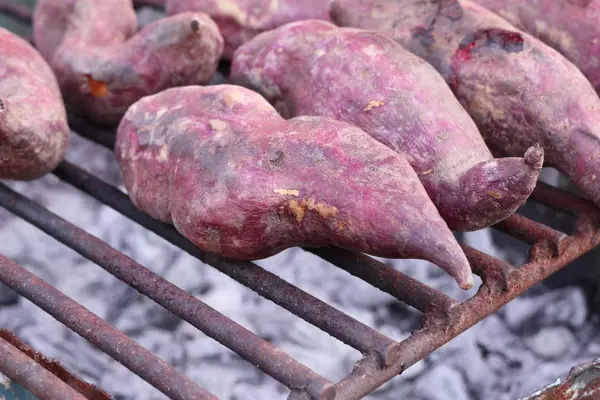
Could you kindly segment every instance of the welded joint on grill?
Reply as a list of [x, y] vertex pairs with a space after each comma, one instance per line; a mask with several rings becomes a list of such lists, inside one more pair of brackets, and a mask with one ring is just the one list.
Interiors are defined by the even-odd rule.
[[532, 245], [529, 251], [529, 261], [540, 261], [558, 257], [565, 253], [569, 247], [572, 242], [572, 238], [567, 235], [563, 235], [557, 240], [542, 240]]
[[474, 273], [481, 277], [483, 282], [482, 288], [486, 288], [491, 290], [491, 292], [498, 291], [506, 291], [510, 290], [513, 284], [513, 277], [517, 269], [510, 264], [502, 260], [490, 256], [466, 245], [462, 245], [464, 251]]
[[536, 257], [553, 257], [560, 256], [566, 249], [568, 245], [568, 236], [563, 233], [518, 214], [513, 214], [512, 216], [494, 225], [494, 229], [501, 231], [533, 246], [539, 248], [534, 250]]
[[319, 394], [315, 396], [311, 396], [310, 389], [293, 389], [288, 396], [287, 400], [334, 400], [336, 397], [336, 389], [333, 384], [329, 384], [319, 390]]

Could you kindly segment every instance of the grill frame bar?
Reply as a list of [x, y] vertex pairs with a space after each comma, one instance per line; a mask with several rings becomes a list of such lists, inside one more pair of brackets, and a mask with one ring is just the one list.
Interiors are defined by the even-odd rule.
[[[531, 245], [530, 261], [519, 268], [463, 245], [474, 272], [482, 278], [483, 282], [476, 295], [461, 304], [442, 293], [423, 284], [368, 256], [332, 248], [306, 250], [362, 279], [423, 313], [423, 327], [401, 342], [395, 342], [253, 263], [237, 263], [202, 251], [169, 226], [156, 221], [137, 210], [124, 193], [84, 170], [64, 161], [53, 173], [62, 180], [145, 227], [203, 262], [212, 266], [249, 288], [361, 352], [363, 356], [356, 364], [352, 373], [333, 386], [325, 378], [314, 381], [309, 378], [300, 385], [283, 381], [291, 390], [289, 399], [348, 399], [358, 399], [375, 389], [489, 315], [542, 280], [600, 244], [600, 212], [589, 201], [539, 182], [530, 200], [577, 217], [576, 233], [567, 235], [517, 214], [493, 227]], [[69, 115], [70, 128], [80, 135], [112, 150], [114, 143], [114, 133], [90, 123], [81, 117]], [[0, 0], [0, 12], [13, 17], [23, 23], [31, 23], [31, 12], [8, 0]], [[19, 210], [10, 205], [10, 197], [0, 195], [0, 206], [22, 214], [36, 210], [68, 223], [30, 200], [25, 201], [14, 192], [26, 208]], [[0, 264], [11, 267], [14, 274], [44, 285], [23, 268], [0, 256]], [[4, 277], [10, 286], [28, 295], [18, 281]], [[67, 245], [75, 250], [86, 243], [67, 241]], [[62, 241], [57, 232], [43, 228], [48, 234]], [[50, 286], [44, 288], [60, 297], [64, 295]], [[225, 317], [217, 325], [236, 324]], [[110, 350], [96, 340], [97, 345], [111, 355]], [[76, 227], [65, 225], [71, 229], [79, 230], [84, 236], [90, 235]], [[6, 186], [0, 186], [0, 194], [6, 194]], [[127, 257], [113, 249], [117, 258]], [[39, 220], [33, 218], [29, 220], [39, 227]], [[52, 309], [52, 303], [43, 306], [47, 311]], [[132, 371], [138, 373], [139, 367], [133, 366]], [[151, 1], [155, 7], [163, 2]], [[264, 358], [267, 364], [274, 361], [269, 358]], [[270, 370], [275, 363], [264, 369]], [[109, 246], [102, 242], [100, 246]]]
[[[51, 373], [53, 377], [37, 374], [38, 380], [37, 385], [45, 385], [49, 380], [51, 385], [55, 378], [65, 383], [80, 394], [84, 395], [87, 400], [110, 400], [113, 398], [102, 390], [95, 386], [86, 382], [66, 369], [59, 361], [45, 356], [31, 347], [10, 331], [4, 329], [0, 329], [0, 339], [9, 344], [33, 361]], [[9, 364], [0, 367], [0, 373], [11, 374], [8, 370], [15, 366]]]
[[0, 336], [0, 371], [6, 376], [14, 382], [18, 382], [26, 389], [41, 400], [65, 399], [80, 400], [86, 400], [86, 397], [79, 393], [73, 388], [58, 378], [11, 343]]

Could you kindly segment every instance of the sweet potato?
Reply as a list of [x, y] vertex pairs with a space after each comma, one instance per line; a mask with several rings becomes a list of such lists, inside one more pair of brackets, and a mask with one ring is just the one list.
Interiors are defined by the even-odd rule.
[[129, 109], [118, 128], [115, 151], [129, 195], [138, 208], [161, 221], [174, 224], [177, 230], [201, 248], [232, 259], [251, 260], [267, 257], [291, 246], [315, 247], [332, 245], [387, 258], [418, 258], [432, 261], [451, 274], [464, 289], [472, 286], [472, 277], [466, 257], [406, 160], [353, 125], [327, 118], [305, 117], [284, 120], [262, 96], [248, 89], [231, 84], [205, 87], [195, 86], [171, 89], [140, 100]]
[[470, 1], [442, 0], [436, 3], [413, 0], [337, 0], [332, 7], [332, 15], [339, 24], [380, 30], [414, 53], [430, 62], [447, 80], [455, 94], [474, 120], [492, 150], [512, 155], [520, 154], [533, 144], [540, 143], [544, 148], [547, 164], [557, 168], [571, 179], [600, 206], [600, 112], [600, 100], [589, 82], [577, 67], [555, 50], [486, 9]]
[[238, 47], [260, 33], [277, 27], [290, 22], [308, 19], [318, 19], [329, 20], [329, 10], [332, 0], [229, 0], [225, 1], [219, 0], [166, 0], [166, 10], [170, 15], [187, 11], [200, 11], [208, 14], [216, 21], [225, 40], [224, 58], [229, 59]]
[[330, 117], [353, 123], [387, 146], [406, 157], [419, 176], [430, 197], [451, 229], [465, 231], [481, 229], [506, 218], [525, 202], [535, 186], [543, 160], [543, 150], [536, 147], [529, 149], [524, 158], [494, 159], [477, 128], [438, 72], [429, 64], [404, 49], [392, 40], [380, 34], [349, 28], [339, 28], [326, 21], [309, 20], [288, 24], [260, 35], [237, 50], [232, 63], [231, 81], [257, 90], [280, 109], [284, 116], [309, 115]]
[[537, 0], [533, 1], [513, 0], [475, 0], [481, 5], [497, 13], [517, 27], [531, 34], [557, 50], [573, 63], [582, 71], [598, 92], [600, 91], [600, 0]]
[[66, 112], [56, 80], [49, 67], [39, 53], [28, 42], [0, 27], [0, 179], [33, 180], [54, 169], [64, 156], [69, 143], [69, 128], [67, 123]]
[[48, 61], [56, 75], [68, 108], [85, 115], [99, 124], [116, 125], [129, 106], [142, 97], [159, 92], [169, 87], [207, 83], [215, 72], [223, 49], [223, 39], [215, 23], [204, 13], [184, 13], [157, 21], [145, 27], [136, 34], [136, 19], [131, 0], [39, 0], [34, 15], [34, 38], [37, 46]]

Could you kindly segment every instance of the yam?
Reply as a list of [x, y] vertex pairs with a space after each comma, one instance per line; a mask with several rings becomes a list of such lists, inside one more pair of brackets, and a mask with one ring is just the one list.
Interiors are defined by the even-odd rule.
[[525, 202], [535, 187], [543, 161], [543, 150], [538, 147], [525, 148], [519, 157], [494, 159], [475, 124], [458, 101], [440, 74], [429, 64], [382, 34], [350, 28], [339, 28], [326, 21], [309, 20], [288, 24], [260, 35], [237, 50], [232, 64], [231, 81], [258, 90], [287, 117], [306, 115], [330, 117], [355, 124], [379, 141], [407, 158], [421, 180], [444, 219], [452, 230], [471, 231], [490, 226], [508, 217]]
[[179, 232], [202, 249], [235, 260], [253, 260], [268, 257], [292, 246], [319, 247], [333, 245], [386, 258], [415, 258], [429, 260], [447, 271], [465, 289], [472, 287], [472, 275], [465, 255], [406, 160], [353, 125], [331, 119], [315, 117], [300, 117], [285, 121], [261, 95], [233, 84], [206, 87], [194, 86], [170, 89], [142, 99], [130, 107], [118, 128], [115, 151], [129, 196], [138, 208], [155, 218], [174, 225]]

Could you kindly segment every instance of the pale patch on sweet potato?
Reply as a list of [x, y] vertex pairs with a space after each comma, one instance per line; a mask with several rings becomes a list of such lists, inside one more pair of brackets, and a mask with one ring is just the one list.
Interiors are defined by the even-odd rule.
[[299, 191], [296, 189], [290, 189], [276, 188], [278, 189], [274, 189], [273, 192], [282, 195], [289, 195], [298, 197], [299, 195]]
[[213, 130], [221, 131], [222, 130], [226, 129], [227, 125], [224, 121], [217, 119], [211, 119], [209, 122]]
[[166, 145], [162, 145], [160, 149], [159, 156], [159, 160], [162, 161], [168, 161], [169, 157], [168, 146]]
[[367, 105], [363, 110], [364, 111], [370, 111], [375, 108], [385, 105], [385, 102], [378, 100], [370, 100]]

